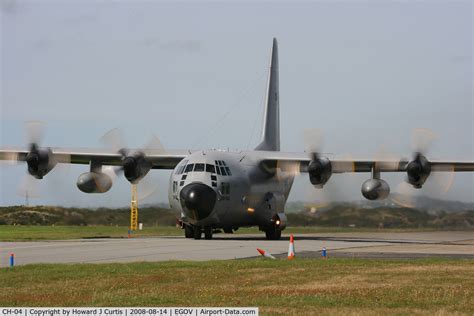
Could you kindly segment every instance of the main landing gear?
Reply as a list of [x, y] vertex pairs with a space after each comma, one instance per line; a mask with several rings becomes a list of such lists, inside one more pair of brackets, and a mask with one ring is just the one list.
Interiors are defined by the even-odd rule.
[[202, 232], [204, 232], [204, 237], [207, 241], [208, 240], [212, 239], [212, 235], [213, 231], [212, 232], [212, 227], [205, 227], [203, 228], [199, 226], [195, 226], [186, 224], [184, 226], [185, 233], [185, 237], [188, 238], [193, 238], [197, 240], [201, 239], [202, 235]]
[[192, 226], [188, 225], [185, 224], [184, 226], [185, 234], [185, 238], [193, 238], [194, 236], [194, 231]]

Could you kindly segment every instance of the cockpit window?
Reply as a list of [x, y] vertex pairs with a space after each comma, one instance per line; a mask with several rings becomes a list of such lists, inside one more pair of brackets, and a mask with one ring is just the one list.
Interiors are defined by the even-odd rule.
[[194, 164], [188, 164], [186, 167], [185, 171], [186, 173], [192, 171], [194, 167]]
[[203, 163], [196, 163], [194, 169], [195, 172], [204, 172], [205, 170], [205, 164]]
[[206, 172], [215, 173], [215, 166], [211, 164], [206, 164]]
[[226, 175], [227, 175], [226, 171], [224, 167], [220, 167], [221, 173], [221, 174], [225, 176]]
[[177, 175], [181, 174], [186, 164], [187, 160], [183, 160], [183, 161], [179, 163], [176, 169], [176, 174], [179, 174]]
[[215, 166], [217, 174], [220, 175], [221, 175], [220, 169], [219, 166]]
[[231, 176], [232, 174], [229, 167], [225, 167], [225, 169], [228, 175]]
[[179, 167], [178, 174], [182, 174], [183, 173], [186, 166], [186, 163], [185, 163]]

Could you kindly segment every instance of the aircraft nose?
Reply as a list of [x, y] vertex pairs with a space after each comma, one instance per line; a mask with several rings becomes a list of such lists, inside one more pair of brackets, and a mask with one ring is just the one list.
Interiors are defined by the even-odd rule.
[[180, 195], [180, 202], [183, 209], [187, 216], [196, 220], [200, 220], [205, 218], [209, 216], [213, 209], [215, 205], [217, 197], [216, 193], [213, 189], [206, 185], [201, 183], [192, 183], [187, 185], [181, 190]]

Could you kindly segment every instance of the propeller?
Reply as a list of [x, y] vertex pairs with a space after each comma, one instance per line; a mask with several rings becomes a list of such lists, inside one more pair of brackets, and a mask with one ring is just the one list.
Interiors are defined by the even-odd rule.
[[416, 154], [415, 155], [419, 154], [426, 155], [431, 148], [434, 142], [437, 137], [435, 133], [431, 130], [424, 128], [418, 128], [413, 130], [412, 135], [412, 152]]
[[117, 128], [113, 128], [104, 134], [99, 140], [103, 145], [115, 151], [116, 152], [120, 152], [120, 151], [125, 149], [123, 137], [122, 132]]
[[441, 197], [449, 191], [454, 181], [455, 172], [453, 168], [444, 172], [432, 172], [423, 186], [422, 190], [415, 188], [409, 183], [405, 181], [402, 182], [397, 185], [390, 197], [393, 202], [401, 206], [409, 208], [413, 208], [417, 207], [419, 199], [424, 196], [428, 196], [437, 198]]
[[28, 171], [21, 181], [17, 191], [17, 195], [28, 198], [33, 197], [40, 197], [39, 182], [44, 176], [54, 170], [55, 174], [60, 175], [57, 177], [48, 177], [47, 185], [52, 186], [52, 190], [56, 190], [61, 187], [61, 184], [54, 180], [57, 178], [64, 178], [63, 173], [67, 170], [64, 164], [57, 165], [60, 163], [70, 163], [70, 156], [65, 154], [53, 155], [51, 149], [46, 147], [40, 147], [45, 134], [46, 124], [41, 121], [26, 121], [24, 127], [26, 141], [29, 145], [28, 152], [25, 157], [21, 158], [19, 154], [14, 157], [17, 161], [21, 159], [25, 161], [28, 167]]
[[323, 188], [323, 187], [332, 175], [332, 165], [330, 161], [325, 157], [321, 155], [322, 150], [323, 138], [323, 134], [321, 130], [315, 129], [308, 129], [304, 131], [303, 137], [305, 144], [305, 150], [309, 155], [310, 159], [307, 169], [309, 175], [310, 181], [315, 187], [319, 188]]
[[134, 151], [130, 149], [126, 146], [122, 136], [122, 132], [118, 128], [114, 128], [103, 135], [100, 140], [103, 144], [122, 155], [122, 165], [119, 167], [103, 167], [103, 172], [109, 175], [114, 180], [117, 175], [124, 174], [125, 178], [131, 183], [137, 185], [138, 198], [141, 200], [145, 199], [158, 191], [158, 180], [148, 175], [149, 172], [152, 167], [152, 163], [147, 159], [147, 155], [162, 154], [166, 153], [164, 147], [158, 137], [152, 135], [149, 141], [144, 147]]
[[407, 174], [406, 181], [401, 183], [395, 188], [394, 192], [391, 196], [391, 200], [397, 204], [404, 207], [413, 208], [417, 206], [417, 201], [421, 196], [426, 195], [436, 197], [447, 193], [453, 184], [455, 175], [454, 166], [432, 166], [430, 162], [426, 157], [434, 142], [437, 137], [435, 133], [428, 129], [414, 129], [412, 136], [412, 141], [413, 159], [406, 164]]
[[40, 121], [26, 121], [25, 124], [25, 131], [26, 141], [30, 146], [30, 148], [35, 146], [39, 146], [43, 140], [46, 128], [45, 129], [46, 125], [44, 122]]
[[25, 174], [22, 178], [16, 192], [17, 195], [21, 197], [26, 198], [27, 202], [25, 203], [28, 204], [29, 197], [30, 198], [38, 198], [40, 197], [39, 186], [39, 180], [28, 174]]
[[322, 155], [323, 149], [324, 137], [323, 132], [319, 129], [307, 129], [303, 131], [303, 139], [305, 147], [305, 152], [309, 154], [310, 161], [307, 166], [307, 170], [312, 187], [307, 187], [305, 194], [307, 196], [305, 200], [309, 202], [307, 206], [311, 209], [317, 210], [319, 208], [326, 207], [338, 199], [338, 188], [337, 184], [329, 182], [328, 181], [332, 174], [332, 166], [330, 161]]
[[317, 155], [322, 152], [323, 144], [323, 140], [324, 138], [322, 130], [318, 129], [305, 129], [303, 132], [303, 139], [305, 147], [305, 151], [311, 154], [312, 155]]
[[[285, 181], [289, 178], [292, 178], [301, 174], [302, 167], [304, 168], [299, 161], [283, 160], [278, 160], [276, 164], [276, 169], [277, 171], [275, 175], [278, 181], [281, 182]], [[314, 140], [314, 143], [320, 143], [321, 135], [317, 135], [317, 132], [314, 132], [314, 135], [310, 135], [314, 130], [306, 130], [303, 134], [305, 144], [311, 144]], [[305, 152], [311, 152], [317, 150], [310, 148], [306, 148]], [[311, 136], [317, 136], [314, 138]], [[305, 132], [308, 131], [308, 133]]]
[[[279, 160], [276, 165], [277, 172], [276, 176], [279, 181], [284, 181], [290, 177], [294, 177], [300, 175], [302, 168], [306, 168], [298, 161], [284, 160]], [[303, 135], [305, 140], [305, 144], [320, 144], [322, 136], [319, 131], [312, 130], [308, 130]], [[317, 149], [310, 146], [305, 146], [306, 149], [305, 152], [310, 152], [312, 158], [317, 151]]]

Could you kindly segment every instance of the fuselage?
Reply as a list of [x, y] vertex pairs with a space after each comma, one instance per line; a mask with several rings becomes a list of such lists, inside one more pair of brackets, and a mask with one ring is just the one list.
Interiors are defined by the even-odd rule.
[[201, 227], [223, 228], [226, 232], [245, 226], [258, 226], [262, 229], [277, 224], [281, 229], [285, 229], [286, 219], [284, 212], [284, 207], [294, 180], [294, 174], [275, 169], [272, 173], [264, 169], [259, 165], [261, 160], [257, 151], [243, 152], [232, 152], [216, 150], [203, 150], [191, 154], [177, 165], [170, 177], [169, 192], [168, 196], [171, 207], [183, 223]]

